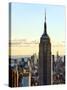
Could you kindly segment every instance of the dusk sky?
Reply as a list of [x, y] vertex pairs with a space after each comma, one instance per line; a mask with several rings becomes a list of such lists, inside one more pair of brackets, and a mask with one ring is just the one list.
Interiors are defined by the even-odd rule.
[[[51, 40], [52, 45], [54, 44], [54, 45], [56, 44], [57, 45], [61, 44], [59, 51], [61, 54], [61, 48], [63, 49], [62, 52], [64, 52], [64, 48], [63, 44], [64, 46], [65, 36], [65, 7], [63, 6], [53, 5], [37, 4], [31, 4], [27, 3], [29, 4], [23, 3], [12, 3], [11, 10], [12, 8], [11, 15], [11, 38], [12, 42], [14, 40], [18, 40], [22, 39], [33, 40], [31, 39], [39, 41], [42, 34], [43, 34], [44, 28], [44, 24], [45, 18], [44, 20], [45, 14], [45, 9], [46, 11], [46, 16], [47, 28], [47, 32]], [[16, 51], [20, 53], [19, 54], [19, 55], [23, 53], [19, 51], [21, 50], [21, 49], [18, 48], [17, 45], [13, 47], [12, 45], [12, 49], [14, 53], [15, 56], [15, 52], [16, 50], [18, 50]], [[57, 47], [57, 50], [55, 46], [55, 48], [54, 54], [58, 49]], [[37, 49], [39, 48], [35, 49], [35, 50], [39, 51]], [[30, 55], [31, 51], [31, 49], [29, 53]], [[54, 48], [52, 47], [53, 49], [54, 51]], [[23, 49], [21, 46], [22, 49], [23, 51]], [[18, 54], [19, 53], [17, 53], [17, 56]], [[34, 47], [36, 48], [36, 46]], [[14, 48], [15, 50], [14, 52]]]

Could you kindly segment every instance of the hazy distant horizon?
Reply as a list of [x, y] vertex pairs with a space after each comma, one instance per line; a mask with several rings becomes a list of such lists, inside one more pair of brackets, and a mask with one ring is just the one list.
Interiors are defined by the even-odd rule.
[[[22, 56], [22, 55], [32, 55], [35, 53], [38, 55], [39, 52], [39, 41], [38, 40], [27, 40], [28, 39], [12, 40], [12, 42], [11, 42], [11, 47], [13, 50], [11, 51], [13, 54], [12, 54], [12, 57], [14, 55], [15, 56], [15, 55], [19, 55]], [[52, 50], [51, 51], [52, 51], [52, 54], [56, 55], [58, 51], [59, 55], [66, 55], [64, 54], [64, 46], [66, 45], [64, 43], [58, 42], [59, 43], [55, 42], [55, 43], [52, 43], [51, 47], [52, 46], [52, 48], [51, 48]], [[27, 51], [31, 51], [32, 53], [28, 53], [27, 52], [24, 54], [23, 50], [25, 51], [26, 49]], [[22, 50], [22, 53], [21, 54], [18, 54], [18, 51], [20, 52]], [[59, 51], [61, 47], [61, 53]], [[16, 54], [16, 51], [15, 50], [19, 50], [17, 51], [17, 54]], [[36, 47], [36, 49], [32, 47]], [[33, 48], [33, 52], [31, 50], [32, 50], [32, 48]], [[15, 54], [14, 51], [15, 51]], [[30, 48], [28, 49], [28, 48]]]

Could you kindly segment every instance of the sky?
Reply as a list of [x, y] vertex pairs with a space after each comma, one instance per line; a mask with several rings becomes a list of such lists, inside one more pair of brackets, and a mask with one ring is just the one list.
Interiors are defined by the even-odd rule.
[[[21, 55], [22, 53], [25, 54], [30, 54], [36, 52], [38, 52], [38, 45], [36, 45], [33, 51], [31, 46], [27, 47], [20, 47], [20, 45], [18, 46], [16, 45], [18, 44], [14, 43], [14, 42], [18, 41], [22, 39], [25, 39], [29, 41], [27, 42], [30, 42], [29, 40], [35, 40], [39, 42], [40, 38], [43, 33], [44, 29], [45, 13], [46, 10], [46, 16], [47, 28], [47, 32], [51, 40], [52, 46], [52, 53], [56, 54], [54, 53], [58, 52], [56, 51], [59, 50], [59, 53], [62, 54], [64, 53], [64, 49], [65, 33], [65, 8], [64, 6], [54, 5], [37, 4], [27, 3], [12, 3], [11, 10], [11, 43], [13, 40], [12, 48], [12, 52], [15, 56], [15, 54], [18, 55], [18, 54]], [[32, 46], [34, 46], [33, 44], [35, 43], [33, 43]], [[24, 41], [26, 42], [28, 41]], [[15, 46], [14, 44], [16, 44]]]

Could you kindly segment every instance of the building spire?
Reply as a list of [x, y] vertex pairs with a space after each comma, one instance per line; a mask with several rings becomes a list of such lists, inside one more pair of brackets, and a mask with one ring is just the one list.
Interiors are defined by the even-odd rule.
[[45, 11], [45, 23], [46, 21], [46, 9]]
[[46, 35], [47, 34], [47, 30], [46, 19], [46, 9], [45, 12], [45, 17], [44, 28], [44, 34]]

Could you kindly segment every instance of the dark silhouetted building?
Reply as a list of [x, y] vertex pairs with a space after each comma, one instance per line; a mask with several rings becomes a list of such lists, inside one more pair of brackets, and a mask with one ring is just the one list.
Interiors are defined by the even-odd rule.
[[44, 28], [44, 32], [40, 39], [39, 50], [39, 85], [50, 85], [51, 83], [51, 44], [50, 39], [47, 33], [47, 29], [46, 18], [46, 14], [45, 12], [45, 17]]

